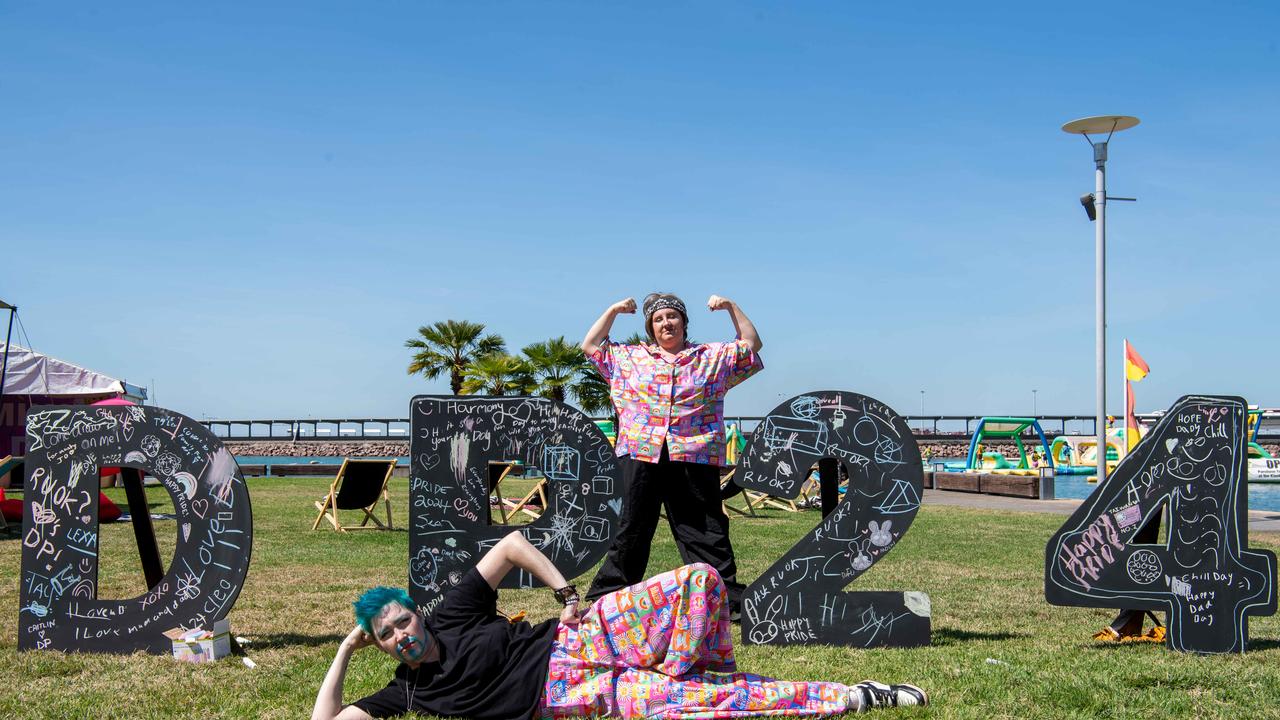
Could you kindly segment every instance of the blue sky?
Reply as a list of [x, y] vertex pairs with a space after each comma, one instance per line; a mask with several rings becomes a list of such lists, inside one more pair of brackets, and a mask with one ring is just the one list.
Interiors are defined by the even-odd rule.
[[[1093, 412], [1094, 233], [1076, 199], [1094, 186], [1089, 146], [1058, 127], [1087, 114], [1137, 114], [1143, 124], [1113, 139], [1107, 189], [1140, 202], [1109, 205], [1110, 410], [1121, 409], [1120, 340], [1129, 337], [1153, 369], [1137, 389], [1139, 411], [1163, 409], [1184, 393], [1236, 393], [1265, 406], [1280, 406], [1280, 379], [1269, 369], [1280, 339], [1270, 328], [1280, 197], [1279, 7], [1274, 3], [1124, 3], [1100, 12], [1035, 3], [304, 3], [288, 4], [8, 4], [0, 8], [0, 179], [0, 240], [5, 260], [0, 298], [14, 304], [35, 349], [151, 387], [159, 404], [195, 417], [405, 416], [413, 394], [448, 392], [446, 383], [407, 376], [404, 343], [420, 325], [451, 318], [484, 322], [515, 347], [561, 334], [575, 340], [612, 301], [664, 288], [699, 306], [713, 292], [738, 300], [762, 332], [766, 370], [728, 396], [729, 414], [763, 414], [781, 400], [812, 389], [845, 389], [875, 396], [905, 413], [928, 413], [1028, 413], [1034, 388], [1040, 413]], [[699, 340], [730, 337], [729, 318], [694, 308], [690, 330]], [[639, 320], [623, 318], [622, 334], [640, 329]]]

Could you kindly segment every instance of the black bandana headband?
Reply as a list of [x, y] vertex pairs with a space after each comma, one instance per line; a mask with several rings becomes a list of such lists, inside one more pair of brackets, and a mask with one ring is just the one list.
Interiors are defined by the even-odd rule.
[[664, 309], [676, 309], [682, 317], [687, 333], [688, 317], [685, 305], [678, 297], [668, 294], [655, 293], [645, 298], [643, 306], [643, 311], [645, 318], [645, 330], [651, 341], [655, 339], [652, 328], [652, 316], [657, 312]]
[[687, 318], [687, 313], [686, 308], [683, 302], [677, 298], [669, 296], [663, 296], [654, 299], [645, 305], [644, 312], [647, 323], [651, 320], [653, 314], [664, 309], [675, 309], [683, 316]]

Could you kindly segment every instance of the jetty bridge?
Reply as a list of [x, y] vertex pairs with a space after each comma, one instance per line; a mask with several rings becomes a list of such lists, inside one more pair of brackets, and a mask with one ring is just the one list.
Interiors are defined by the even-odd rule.
[[[207, 419], [199, 421], [220, 439], [236, 441], [278, 441], [301, 442], [324, 441], [409, 441], [411, 422], [405, 418]], [[977, 422], [984, 415], [910, 415], [904, 417], [918, 441], [962, 441], [970, 437]], [[1047, 436], [1068, 435], [1096, 436], [1096, 423], [1094, 415], [1044, 415], [1036, 417]], [[1280, 409], [1265, 410], [1259, 433], [1259, 442], [1280, 442]], [[765, 416], [726, 416], [726, 422], [737, 424], [748, 436]], [[1137, 414], [1140, 423], [1153, 424], [1162, 413]], [[609, 416], [595, 420], [612, 420]]]

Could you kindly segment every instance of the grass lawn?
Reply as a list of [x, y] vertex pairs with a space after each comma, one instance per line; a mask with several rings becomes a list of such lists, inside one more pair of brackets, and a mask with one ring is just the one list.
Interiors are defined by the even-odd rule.
[[[1169, 652], [1162, 646], [1098, 646], [1089, 637], [1112, 617], [1113, 610], [1050, 607], [1042, 598], [1044, 544], [1065, 516], [988, 512], [926, 505], [896, 548], [849, 589], [925, 590], [933, 597], [933, 646], [907, 650], [866, 650], [819, 646], [780, 648], [739, 645], [739, 664], [744, 670], [781, 677], [855, 682], [868, 678], [918, 683], [932, 695], [930, 709], [885, 713], [884, 717], [997, 718], [1280, 717], [1280, 618], [1254, 618], [1250, 625], [1251, 651], [1243, 656], [1198, 657]], [[11, 536], [0, 540], [0, 574], [10, 579], [0, 590], [0, 664], [8, 668], [4, 692], [0, 692], [0, 718], [305, 718], [337, 645], [352, 625], [349, 601], [371, 584], [405, 584], [409, 540], [405, 531], [340, 534], [327, 530], [311, 531], [313, 504], [330, 482], [324, 478], [254, 479], [249, 482], [255, 517], [254, 555], [247, 582], [230, 616], [234, 634], [248, 638], [247, 653], [258, 665], [251, 670], [234, 657], [208, 666], [183, 665], [165, 657], [15, 652], [21, 542]], [[818, 519], [817, 510], [732, 520], [741, 579], [754, 579]], [[127, 598], [145, 591], [130, 525], [118, 524], [101, 528], [100, 598]], [[395, 663], [372, 648], [356, 654], [346, 681], [348, 700], [384, 686]], [[504, 611], [526, 610], [537, 620], [557, 613], [547, 590], [503, 591]], [[649, 571], [673, 568], [679, 561], [668, 532], [660, 528]], [[403, 528], [407, 503], [407, 479], [392, 482], [394, 517]], [[174, 522], [159, 520], [156, 525], [164, 559], [171, 557], [176, 530]], [[1251, 545], [1280, 552], [1280, 536], [1255, 535]], [[164, 489], [148, 490], [157, 512], [172, 506]], [[107, 490], [112, 499], [125, 506], [122, 490]]]

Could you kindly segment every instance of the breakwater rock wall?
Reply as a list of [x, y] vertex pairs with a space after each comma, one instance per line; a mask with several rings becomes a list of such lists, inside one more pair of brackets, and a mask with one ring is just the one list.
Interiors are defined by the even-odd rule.
[[294, 442], [286, 440], [264, 440], [242, 441], [224, 439], [225, 445], [237, 456], [303, 457], [312, 456], [337, 457], [401, 457], [409, 455], [409, 442], [383, 441], [310, 441]]

